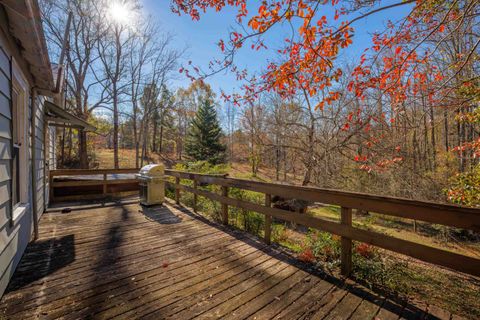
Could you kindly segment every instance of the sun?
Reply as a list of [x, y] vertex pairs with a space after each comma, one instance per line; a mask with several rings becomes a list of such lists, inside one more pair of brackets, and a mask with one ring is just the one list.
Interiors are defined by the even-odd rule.
[[132, 10], [128, 7], [127, 3], [119, 1], [113, 1], [108, 8], [108, 13], [109, 17], [112, 21], [113, 22], [118, 23], [124, 25], [131, 25], [133, 21], [133, 15]]

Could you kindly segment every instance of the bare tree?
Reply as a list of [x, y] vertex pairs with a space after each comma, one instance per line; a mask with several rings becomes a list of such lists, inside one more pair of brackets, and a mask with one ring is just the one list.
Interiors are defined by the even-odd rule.
[[[66, 87], [67, 107], [71, 106], [76, 115], [87, 121], [91, 111], [109, 101], [103, 91], [94, 95], [94, 101], [90, 101], [91, 93], [100, 81], [91, 76], [92, 68], [98, 58], [96, 48], [105, 35], [106, 30], [100, 22], [101, 16], [101, 9], [97, 1], [89, 0], [62, 0], [58, 1], [42, 0], [42, 6], [43, 20], [45, 24], [46, 32], [51, 51], [58, 54], [63, 44], [68, 13], [72, 12], [72, 23], [67, 33], [68, 39], [66, 39], [67, 49], [65, 53], [66, 66], [66, 74], [65, 79]], [[78, 152], [79, 156], [80, 168], [88, 168], [87, 137], [87, 133], [80, 130], [78, 134], [79, 148]]]

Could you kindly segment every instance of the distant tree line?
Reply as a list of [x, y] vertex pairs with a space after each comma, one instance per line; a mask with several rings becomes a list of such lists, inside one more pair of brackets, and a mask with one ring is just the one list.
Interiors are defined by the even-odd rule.
[[[133, 142], [136, 153], [136, 165], [140, 166], [150, 139], [150, 127], [163, 133], [164, 127], [168, 120], [166, 114], [171, 106], [166, 88], [174, 71], [178, 70], [178, 61], [184, 51], [172, 46], [172, 36], [162, 31], [151, 17], [141, 16], [141, 7], [138, 1], [79, 0], [41, 0], [44, 25], [53, 62], [58, 58], [65, 43], [67, 44], [65, 54], [65, 93], [66, 108], [84, 120], [90, 120], [101, 110], [111, 116], [112, 129], [108, 133], [113, 151], [115, 169], [119, 167], [118, 149], [119, 151], [121, 125], [128, 122], [132, 124]], [[60, 164], [88, 168], [92, 158], [88, 145], [93, 134], [71, 129], [63, 129], [60, 133]], [[112, 5], [121, 5], [129, 19], [120, 19], [114, 15]], [[72, 24], [65, 34], [67, 18], [72, 13]], [[162, 144], [154, 147], [162, 148]]]
[[[464, 22], [437, 42], [438, 49], [431, 53], [432, 67], [445, 71], [444, 77], [457, 77], [459, 83], [439, 105], [432, 98], [432, 89], [424, 85], [430, 73], [420, 73], [399, 105], [381, 89], [370, 87], [361, 97], [347, 89], [355, 76], [355, 68], [344, 62], [344, 71], [335, 81], [336, 91], [342, 93], [320, 108], [319, 101], [331, 94], [332, 87], [317, 91], [315, 97], [301, 90], [287, 98], [275, 92], [263, 92], [255, 99], [238, 106], [215, 97], [207, 81], [194, 81], [188, 88], [172, 89], [169, 81], [178, 70], [183, 51], [172, 46], [171, 36], [162, 32], [149, 17], [138, 21], [133, 31], [131, 26], [103, 21], [109, 1], [79, 0], [41, 1], [52, 56], [57, 56], [62, 45], [66, 16], [73, 11], [73, 22], [69, 33], [66, 57], [66, 106], [78, 116], [99, 124], [106, 139], [105, 146], [113, 148], [114, 166], [119, 167], [118, 148], [134, 149], [136, 166], [141, 167], [152, 153], [159, 153], [172, 161], [206, 160], [215, 163], [223, 162], [247, 164], [253, 177], [266, 167], [274, 180], [405, 197], [476, 205], [480, 204], [479, 146], [473, 145], [480, 140], [479, 86], [478, 51], [473, 49], [477, 43], [471, 32], [478, 29], [478, 18], [464, 16]], [[59, 133], [59, 164], [85, 168], [92, 164], [94, 135], [62, 128]], [[369, 70], [372, 75], [382, 75], [384, 66], [379, 61]], [[107, 110], [108, 121], [101, 120], [95, 110]], [[473, 52], [473, 58], [465, 61], [460, 52]], [[463, 63], [460, 74], [447, 67]], [[379, 54], [378, 61], [389, 57], [389, 52]], [[134, 2], [133, 10], [138, 10], [139, 3]]]

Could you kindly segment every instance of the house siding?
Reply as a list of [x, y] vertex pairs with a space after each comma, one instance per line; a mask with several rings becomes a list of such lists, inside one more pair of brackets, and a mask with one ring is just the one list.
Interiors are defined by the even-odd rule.
[[12, 151], [11, 128], [11, 105], [10, 101], [11, 95], [10, 89], [11, 81], [11, 73], [10, 60], [5, 50], [0, 47], [0, 61], [7, 61], [0, 63], [0, 93], [0, 163], [1, 170], [0, 179], [0, 253], [5, 240], [5, 236], [2, 231], [6, 228], [11, 216], [11, 211], [10, 200], [11, 196], [10, 192], [11, 186], [11, 171]]
[[35, 175], [36, 179], [36, 184], [37, 192], [36, 196], [37, 206], [37, 210], [39, 213], [38, 218], [45, 211], [46, 207], [44, 193], [46, 182], [46, 180], [44, 176], [45, 160], [46, 159], [44, 145], [45, 147], [44, 116], [44, 97], [37, 97], [36, 103], [37, 105], [36, 111], [35, 128], [35, 167], [36, 171]]
[[[44, 211], [46, 206], [45, 197], [45, 186], [46, 180], [44, 176], [45, 157], [44, 142], [44, 97], [39, 96], [33, 102], [30, 96], [27, 111], [28, 138], [26, 179], [28, 183], [27, 211], [17, 220], [11, 224], [12, 208], [11, 192], [12, 176], [12, 143], [11, 136], [12, 128], [10, 90], [12, 84], [11, 73], [12, 63], [10, 63], [13, 56], [17, 62], [22, 58], [15, 53], [19, 51], [12, 50], [7, 46], [13, 42], [8, 40], [7, 36], [0, 31], [0, 297], [2, 296], [14, 271], [20, 260], [27, 245], [31, 239], [33, 231], [33, 203], [36, 202], [38, 219]], [[36, 171], [34, 176], [37, 182], [37, 189], [35, 193], [32, 192], [32, 164], [34, 160], [36, 165]], [[32, 128], [35, 132], [35, 159], [32, 159], [31, 148], [32, 141], [31, 134]], [[37, 104], [36, 115], [32, 115], [32, 103]], [[35, 128], [31, 127], [31, 116], [35, 116]], [[15, 70], [23, 74], [23, 70]]]

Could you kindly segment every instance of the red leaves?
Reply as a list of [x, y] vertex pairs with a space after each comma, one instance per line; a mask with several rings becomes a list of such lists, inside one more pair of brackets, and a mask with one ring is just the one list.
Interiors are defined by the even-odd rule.
[[225, 44], [223, 40], [220, 40], [218, 44], [218, 47], [219, 45], [221, 51], [224, 52], [225, 52]]
[[233, 36], [232, 40], [234, 43], [238, 42], [241, 37], [242, 39], [242, 34], [236, 32], [232, 32], [231, 35]]
[[[180, 0], [172, 0], [173, 12], [189, 14], [195, 21], [199, 19], [201, 13], [211, 9], [220, 11], [227, 7], [237, 8], [236, 22], [248, 16], [248, 22], [232, 32], [227, 42], [220, 40], [217, 46], [226, 58], [211, 63], [210, 70], [215, 73], [215, 68], [227, 69], [236, 75], [237, 80], [247, 82], [242, 88], [243, 94], [222, 95], [227, 99], [249, 103], [263, 91], [274, 91], [287, 98], [304, 91], [318, 102], [314, 109], [321, 110], [327, 105], [332, 105], [341, 98], [340, 91], [337, 87], [342, 78], [342, 69], [335, 65], [342, 50], [348, 48], [352, 43], [354, 31], [346, 19], [347, 12], [352, 14], [351, 8], [339, 8], [340, 0], [322, 1], [320, 5], [334, 7], [329, 11], [334, 13], [332, 19], [322, 14], [317, 2], [302, 0], [263, 0], [249, 3], [250, 14], [247, 9], [246, 0], [204, 0], [200, 1]], [[387, 30], [373, 35], [370, 50], [366, 49], [353, 69], [346, 89], [362, 101], [370, 96], [369, 91], [376, 90], [381, 91], [382, 96], [395, 108], [403, 104], [407, 99], [420, 93], [428, 97], [428, 103], [434, 104], [442, 93], [435, 89], [438, 83], [444, 81], [443, 73], [435, 69], [428, 53], [423, 47], [417, 49], [415, 42], [423, 39], [426, 32], [435, 31], [442, 34], [456, 16], [449, 16], [439, 24], [439, 20], [428, 9], [433, 0], [417, 1], [413, 14], [407, 15], [403, 24], [389, 21]], [[274, 24], [281, 24], [289, 21], [298, 28], [295, 35], [284, 40], [283, 46], [275, 49], [274, 54], [280, 56], [277, 63], [269, 63], [258, 78], [247, 79], [247, 70], [237, 68], [230, 59], [244, 44], [253, 50], [268, 49], [262, 40]], [[369, 123], [357, 128], [360, 133], [370, 134], [372, 126]], [[345, 124], [340, 129], [347, 132], [355, 122], [353, 115]], [[182, 67], [179, 71], [192, 76]], [[201, 78], [200, 70], [193, 68]], [[392, 117], [390, 124], [396, 122]]]
[[323, 110], [324, 108], [324, 101], [319, 102], [315, 107], [315, 110]]
[[454, 148], [453, 151], [458, 152], [456, 153], [462, 154], [464, 151], [471, 150], [473, 151], [473, 157], [476, 158], [480, 157], [480, 138], [477, 139], [472, 141], [473, 142], [468, 142], [464, 143], [461, 145]]
[[298, 259], [303, 262], [308, 263], [314, 263], [315, 261], [315, 257], [311, 248], [306, 248], [298, 255]]
[[327, 20], [326, 16], [322, 16], [317, 22], [317, 26], [319, 27], [323, 27], [323, 24], [324, 26], [327, 22]]
[[360, 155], [356, 155], [354, 158], [354, 161], [357, 162], [366, 162], [367, 160], [367, 156], [363, 155], [364, 156]]
[[375, 254], [374, 247], [366, 243], [359, 243], [355, 248], [356, 253], [367, 259], [371, 259], [373, 258]]
[[253, 18], [249, 21], [248, 25], [254, 30], [258, 30], [260, 26], [260, 23], [255, 19], [257, 18]]
[[259, 5], [258, 14], [262, 17], [264, 17], [266, 14], [267, 9], [265, 5], [261, 5], [260, 7]]

